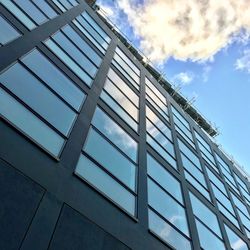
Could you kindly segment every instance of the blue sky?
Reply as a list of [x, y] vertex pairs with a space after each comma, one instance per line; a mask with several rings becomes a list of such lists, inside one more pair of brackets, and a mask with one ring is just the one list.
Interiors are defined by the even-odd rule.
[[109, 17], [144, 54], [149, 57], [156, 67], [160, 69], [173, 84], [181, 87], [181, 92], [187, 99], [196, 98], [195, 105], [205, 117], [219, 128], [220, 135], [216, 137], [216, 141], [243, 166], [250, 174], [250, 14], [250, 8], [244, 0], [218, 0], [202, 1], [207, 4], [200, 5], [194, 0], [187, 1], [183, 0], [176, 1], [160, 0], [120, 0], [116, 1], [108, 0], [98, 0], [97, 4], [101, 6]]

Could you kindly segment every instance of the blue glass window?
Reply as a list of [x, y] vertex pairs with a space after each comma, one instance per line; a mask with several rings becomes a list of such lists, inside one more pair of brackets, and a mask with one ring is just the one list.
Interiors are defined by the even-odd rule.
[[14, 40], [20, 36], [22, 35], [4, 18], [0, 15], [0, 25], [1, 29], [0, 36], [0, 46], [2, 46], [9, 42], [13, 41]]

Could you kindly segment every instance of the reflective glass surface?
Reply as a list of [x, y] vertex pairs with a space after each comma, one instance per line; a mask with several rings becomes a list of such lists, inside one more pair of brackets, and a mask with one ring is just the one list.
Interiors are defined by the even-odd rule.
[[99, 108], [97, 108], [95, 112], [94, 116], [92, 120], [92, 124], [102, 133], [113, 143], [118, 147], [129, 157], [135, 162], [137, 162], [138, 145], [137, 144], [127, 133], [110, 118]]
[[156, 184], [150, 179], [148, 177], [148, 204], [158, 212], [166, 219], [174, 225], [185, 234], [189, 237], [189, 232], [187, 222], [185, 211], [185, 209], [180, 205], [171, 197], [165, 192]]
[[27, 109], [2, 89], [0, 87], [0, 114], [12, 124], [16, 127], [22, 132], [27, 135], [44, 148], [52, 154], [58, 157], [62, 148], [64, 144], [64, 139], [55, 132], [50, 128], [43, 122], [37, 118], [34, 114]]
[[181, 203], [183, 204], [183, 200], [182, 195], [180, 183], [161, 165], [149, 154], [147, 154], [147, 165], [148, 175], [150, 176], [156, 181], [167, 191], [175, 198]]
[[7, 43], [12, 41], [17, 38], [21, 35], [7, 20], [0, 15], [0, 25], [1, 29], [0, 36], [0, 46], [1, 46]]
[[110, 198], [116, 203], [123, 208], [132, 215], [136, 214], [135, 213], [135, 196], [128, 191], [124, 188], [111, 177], [86, 157], [83, 155], [81, 155], [78, 162], [75, 172], [78, 176], [84, 179], [100, 191]]
[[213, 231], [220, 237], [222, 237], [217, 218], [215, 214], [204, 204], [196, 197], [191, 192], [190, 194], [191, 202], [193, 210], [194, 215], [198, 218], [208, 227]]
[[225, 230], [226, 228], [227, 235], [229, 239], [230, 245], [233, 250], [248, 250], [248, 248], [245, 242], [235, 233], [226, 225], [225, 226]]
[[69, 135], [68, 134], [71, 128], [76, 117], [76, 113], [71, 109], [55, 95], [41, 82], [20, 64], [16, 63], [1, 75], [0, 78], [1, 83], [30, 107], [39, 114], [43, 117], [56, 128], [65, 135]]
[[198, 232], [200, 242], [201, 246], [204, 250], [226, 250], [225, 246], [221, 240], [217, 237], [210, 231], [201, 223], [196, 219], [196, 224]]
[[23, 63], [27, 66], [40, 78], [51, 88], [65, 100], [70, 106], [78, 111], [80, 108], [85, 98], [85, 94], [77, 87], [74, 84], [71, 80], [67, 77], [53, 64], [41, 53], [36, 49], [21, 59]]
[[191, 245], [189, 241], [176, 230], [165, 221], [163, 220], [151, 210], [149, 208], [149, 229], [151, 230], [158, 236], [163, 240], [172, 246], [177, 250], [191, 250]]
[[92, 128], [89, 131], [88, 137], [83, 149], [89, 155], [99, 163], [112, 174], [116, 177], [131, 189], [135, 191], [135, 185], [136, 166], [130, 161], [120, 152], [112, 145], [102, 136]]

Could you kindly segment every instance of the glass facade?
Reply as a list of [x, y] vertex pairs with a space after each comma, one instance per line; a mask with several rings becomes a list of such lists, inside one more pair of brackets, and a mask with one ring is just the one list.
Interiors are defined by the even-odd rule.
[[[42, 159], [49, 158], [52, 171], [50, 175], [58, 178], [53, 185], [54, 190], [59, 190], [70, 179], [73, 184], [65, 192], [65, 197], [70, 193], [74, 200], [70, 206], [84, 214], [88, 214], [91, 220], [110, 233], [114, 227], [120, 241], [124, 241], [132, 250], [138, 236], [140, 244], [148, 244], [149, 249], [163, 249], [167, 247], [178, 250], [222, 250], [226, 249], [245, 250], [249, 249], [250, 230], [250, 184], [211, 140], [162, 87], [114, 33], [83, 0], [19, 1], [2, 0], [1, 7], [4, 11], [0, 16], [0, 46], [2, 51], [10, 52], [8, 44], [20, 42], [20, 50], [14, 51], [14, 56], [0, 70], [0, 124], [12, 131], [12, 144], [22, 145], [19, 155], [20, 159], [28, 147], [35, 168], [37, 151]], [[30, 45], [26, 46], [25, 33], [30, 35]], [[73, 207], [76, 203], [87, 199], [86, 203]], [[58, 191], [64, 203], [64, 192]], [[38, 27], [41, 31], [38, 38], [36, 31]], [[134, 237], [130, 242], [125, 238]]]

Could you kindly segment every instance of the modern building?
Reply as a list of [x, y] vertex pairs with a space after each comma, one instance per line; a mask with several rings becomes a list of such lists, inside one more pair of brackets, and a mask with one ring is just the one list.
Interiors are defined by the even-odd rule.
[[193, 107], [188, 107], [185, 98], [173, 93], [173, 88], [150, 66], [145, 64], [137, 51], [95, 11], [94, 6], [81, 0], [0, 0], [0, 195], [0, 250], [14, 249], [99, 250], [143, 249], [156, 250], [170, 249], [183, 250], [221, 250], [225, 249], [242, 250], [250, 249], [250, 185], [247, 179], [218, 148], [211, 138], [216, 132]]

